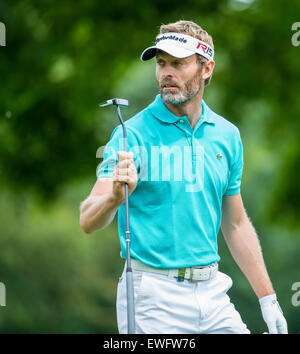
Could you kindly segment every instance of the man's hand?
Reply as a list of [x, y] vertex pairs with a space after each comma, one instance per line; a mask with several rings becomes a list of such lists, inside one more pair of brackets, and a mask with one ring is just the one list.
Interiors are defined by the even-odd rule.
[[133, 160], [133, 152], [118, 151], [118, 164], [115, 166], [113, 176], [113, 194], [116, 199], [121, 201], [125, 201], [125, 190], [124, 186], [126, 182], [128, 185], [128, 196], [132, 193], [136, 187], [138, 179], [136, 169]]
[[276, 293], [271, 295], [265, 296], [259, 299], [259, 301], [261, 308], [263, 318], [267, 325], [269, 330], [269, 334], [288, 334], [287, 323], [284, 317], [281, 309], [276, 297]]

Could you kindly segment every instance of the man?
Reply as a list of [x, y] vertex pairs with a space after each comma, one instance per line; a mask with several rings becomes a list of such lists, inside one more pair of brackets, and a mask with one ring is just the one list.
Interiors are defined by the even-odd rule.
[[[146, 49], [141, 56], [142, 61], [156, 57], [156, 75], [160, 92], [153, 103], [134, 117], [126, 121], [128, 152], [122, 151], [122, 130], [120, 125], [115, 129], [105, 150], [104, 159], [97, 171], [98, 179], [90, 195], [81, 205], [80, 224], [87, 234], [109, 225], [118, 210], [119, 232], [122, 259], [126, 259], [125, 230], [124, 183], [128, 183], [130, 216], [131, 250], [135, 297], [136, 333], [250, 333], [226, 293], [232, 284], [231, 278], [218, 270], [219, 257], [217, 243], [217, 237], [220, 227], [233, 257], [249, 281], [260, 302], [262, 314], [270, 333], [287, 333], [287, 326], [265, 267], [257, 236], [244, 208], [240, 191], [243, 162], [243, 148], [238, 128], [224, 118], [214, 113], [202, 99], [205, 86], [210, 82], [214, 67], [214, 50], [212, 38], [198, 25], [189, 21], [179, 21], [172, 24], [161, 26], [155, 45]], [[120, 333], [127, 333], [126, 300], [126, 278], [123, 273], [118, 284], [117, 303], [118, 328]]]

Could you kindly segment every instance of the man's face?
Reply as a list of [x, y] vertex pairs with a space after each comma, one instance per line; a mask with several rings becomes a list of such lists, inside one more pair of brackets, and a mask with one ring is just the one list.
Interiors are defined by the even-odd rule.
[[182, 104], [192, 99], [200, 91], [201, 85], [204, 85], [204, 80], [200, 78], [202, 70], [195, 54], [186, 58], [180, 59], [172, 56], [162, 51], [159, 51], [156, 56], [156, 75], [161, 96], [163, 101], [168, 104]]

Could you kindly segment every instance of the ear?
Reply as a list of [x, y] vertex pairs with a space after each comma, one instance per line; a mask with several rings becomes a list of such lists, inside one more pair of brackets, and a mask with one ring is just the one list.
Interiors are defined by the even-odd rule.
[[203, 69], [202, 74], [202, 79], [205, 80], [211, 76], [215, 65], [215, 62], [212, 60], [207, 63], [206, 64]]

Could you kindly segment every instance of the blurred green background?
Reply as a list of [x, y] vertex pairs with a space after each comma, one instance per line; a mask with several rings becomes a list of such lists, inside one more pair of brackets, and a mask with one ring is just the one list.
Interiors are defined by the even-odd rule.
[[[102, 161], [96, 158], [97, 148], [106, 144], [112, 131], [119, 122], [113, 107], [99, 110], [98, 103], [114, 96], [129, 98], [131, 107], [122, 113], [127, 120], [152, 101], [157, 93], [154, 62], [140, 63], [139, 57], [143, 49], [152, 43], [160, 25], [182, 19], [195, 21], [207, 30], [214, 38], [216, 66], [211, 84], [206, 88], [204, 98], [211, 108], [238, 126], [243, 139], [245, 164], [242, 186], [242, 195], [246, 209], [259, 235], [267, 267], [289, 326], [289, 333], [298, 333], [300, 329], [300, 308], [292, 305], [292, 284], [300, 281], [300, 190], [299, 186], [300, 136], [300, 47], [292, 45], [292, 24], [300, 21], [300, 2], [296, 0], [287, 1], [255, 0], [184, 0], [121, 1], [87, 0], [81, 2], [38, 0], [0, 1], [0, 21], [6, 25], [6, 46], [0, 48], [0, 280], [6, 287], [6, 307], [0, 307], [0, 333], [117, 333], [115, 303], [117, 284], [123, 265], [119, 255], [120, 250], [116, 218], [108, 228], [89, 235], [84, 234], [79, 225], [79, 205], [88, 195], [96, 180], [96, 166]], [[220, 232], [219, 241], [221, 260], [220, 269], [232, 277], [234, 283], [229, 295], [253, 334], [266, 331], [257, 300], [250, 286], [232, 259]]]

